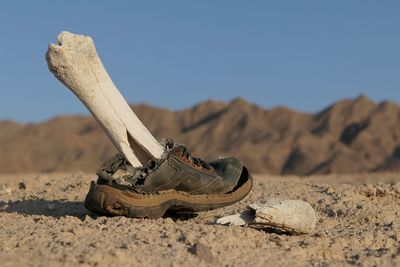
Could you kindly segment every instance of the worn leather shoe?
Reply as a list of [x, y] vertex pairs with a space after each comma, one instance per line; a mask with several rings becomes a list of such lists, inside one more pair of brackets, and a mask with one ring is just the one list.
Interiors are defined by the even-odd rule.
[[153, 218], [162, 217], [166, 210], [181, 211], [200, 211], [218, 208], [238, 202], [248, 195], [252, 187], [252, 178], [247, 169], [242, 164], [240, 160], [235, 158], [221, 158], [208, 163], [198, 158], [192, 157], [185, 146], [172, 144], [168, 147], [164, 156], [160, 159], [149, 161], [144, 168], [133, 168], [122, 155], [118, 155], [106, 163], [98, 172], [98, 179], [96, 183], [92, 182], [90, 190], [85, 201], [85, 205], [89, 210], [106, 215], [123, 215], [131, 217], [144, 217]]

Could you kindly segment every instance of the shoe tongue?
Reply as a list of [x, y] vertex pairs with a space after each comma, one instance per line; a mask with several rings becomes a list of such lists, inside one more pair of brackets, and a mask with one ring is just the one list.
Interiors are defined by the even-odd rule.
[[125, 158], [121, 154], [117, 154], [112, 158], [104, 163], [101, 167], [100, 170], [104, 172], [110, 173], [114, 173], [117, 170], [122, 166], [127, 164], [127, 162]]

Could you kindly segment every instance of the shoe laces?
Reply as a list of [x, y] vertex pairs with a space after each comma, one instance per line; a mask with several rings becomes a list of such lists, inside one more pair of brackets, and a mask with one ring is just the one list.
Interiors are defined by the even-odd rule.
[[[192, 163], [194, 166], [202, 168], [209, 170], [213, 169], [208, 163], [201, 159], [196, 157], [193, 157], [186, 146], [181, 145], [179, 145], [183, 147], [182, 152], [182, 157], [186, 158], [187, 161]], [[177, 146], [172, 138], [168, 137], [161, 141], [162, 146], [164, 146], [165, 150], [170, 150]]]
[[175, 142], [172, 138], [168, 137], [163, 139], [162, 139], [160, 143], [164, 148], [166, 151], [170, 150], [175, 146]]
[[190, 153], [189, 151], [185, 146], [182, 151], [182, 157], [186, 158], [187, 160], [192, 162], [195, 166], [203, 168], [209, 170], [213, 169], [212, 168], [208, 163], [203, 160], [199, 158], [193, 157]]

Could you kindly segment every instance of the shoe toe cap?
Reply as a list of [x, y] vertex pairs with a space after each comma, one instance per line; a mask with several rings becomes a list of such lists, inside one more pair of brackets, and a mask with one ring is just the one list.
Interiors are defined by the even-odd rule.
[[243, 165], [241, 161], [241, 160], [238, 159], [233, 157], [230, 157], [226, 158], [222, 158], [214, 161], [209, 164], [215, 169], [215, 170], [217, 174], [221, 177], [222, 177], [225, 190], [223, 190], [227, 192], [233, 189], [236, 185], [237, 184], [243, 169]]

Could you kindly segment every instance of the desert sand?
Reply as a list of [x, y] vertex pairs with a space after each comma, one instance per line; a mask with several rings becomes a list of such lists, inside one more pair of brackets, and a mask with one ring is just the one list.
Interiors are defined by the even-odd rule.
[[[256, 175], [254, 188], [249, 197], [239, 203], [222, 209], [196, 214], [171, 214], [156, 220], [98, 216], [87, 211], [82, 203], [91, 180], [95, 179], [95, 175], [80, 173], [60, 173], [56, 174], [17, 174], [0, 176], [0, 266], [217, 266], [334, 266], [351, 265], [374, 266], [400, 266], [400, 175], [387, 173], [316, 176], [309, 177]], [[308, 201], [317, 213], [318, 221], [315, 231], [308, 235], [289, 235], [269, 229], [256, 229], [248, 227], [216, 225], [215, 220], [220, 217], [242, 211], [250, 202], [261, 202], [269, 198], [298, 199]]]

